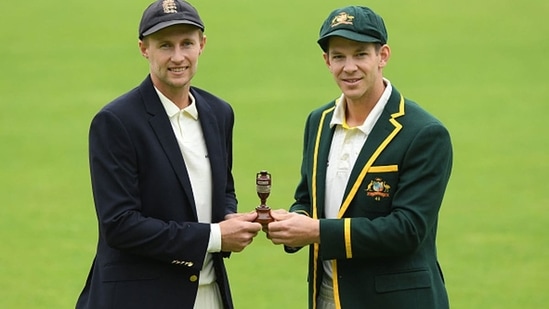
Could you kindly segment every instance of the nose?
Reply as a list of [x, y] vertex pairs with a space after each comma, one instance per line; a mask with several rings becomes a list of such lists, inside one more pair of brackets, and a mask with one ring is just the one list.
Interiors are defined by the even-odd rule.
[[352, 57], [348, 57], [345, 62], [344, 67], [345, 68], [343, 68], [345, 72], [353, 72], [357, 70], [357, 66], [354, 60]]
[[180, 47], [176, 47], [172, 55], [171, 60], [172, 62], [177, 63], [184, 61], [186, 57], [186, 54], [184, 49]]

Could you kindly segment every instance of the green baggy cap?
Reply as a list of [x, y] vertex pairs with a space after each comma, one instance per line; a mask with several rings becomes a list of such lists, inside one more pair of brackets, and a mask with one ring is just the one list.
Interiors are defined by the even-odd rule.
[[320, 36], [317, 42], [325, 53], [327, 51], [329, 38], [333, 36], [339, 36], [348, 39], [360, 42], [386, 44], [388, 37], [387, 31], [382, 17], [377, 14], [369, 8], [360, 6], [349, 6], [333, 10], [324, 22], [320, 30]]

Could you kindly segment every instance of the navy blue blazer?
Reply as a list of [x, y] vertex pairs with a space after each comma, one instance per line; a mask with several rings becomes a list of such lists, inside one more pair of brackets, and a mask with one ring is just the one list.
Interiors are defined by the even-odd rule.
[[[89, 135], [89, 151], [92, 186], [99, 227], [99, 236], [96, 254], [84, 288], [76, 304], [76, 308], [114, 308], [118, 309], [173, 308], [192, 308], [198, 288], [198, 277], [203, 264], [209, 239], [210, 225], [198, 222], [192, 190], [185, 163], [168, 117], [149, 76], [139, 86], [106, 105], [92, 120]], [[234, 121], [234, 112], [228, 103], [201, 89], [191, 87], [191, 92], [195, 99], [211, 165], [212, 176], [212, 222], [221, 222], [227, 214], [236, 212], [237, 203], [232, 174], [232, 133]], [[223, 257], [226, 253], [215, 253], [214, 265], [225, 308], [233, 308]]]

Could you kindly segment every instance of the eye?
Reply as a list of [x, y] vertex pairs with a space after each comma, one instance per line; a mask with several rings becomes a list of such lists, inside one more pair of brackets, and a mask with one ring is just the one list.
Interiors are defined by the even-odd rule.
[[194, 42], [192, 41], [184, 41], [182, 44], [182, 46], [188, 48], [193, 46], [194, 44]]

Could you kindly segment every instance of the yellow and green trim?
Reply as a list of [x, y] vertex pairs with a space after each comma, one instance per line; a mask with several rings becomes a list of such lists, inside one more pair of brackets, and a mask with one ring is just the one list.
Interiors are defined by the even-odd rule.
[[[334, 110], [335, 106], [326, 110], [322, 113], [317, 131], [313, 156], [312, 185], [312, 219], [318, 219], [317, 188], [317, 179], [318, 161], [318, 157], [320, 141], [321, 134], [326, 115]], [[313, 289], [312, 298], [313, 304], [313, 308], [317, 308], [316, 300], [318, 293], [316, 283], [318, 279], [317, 275], [318, 267], [319, 243], [315, 243], [313, 246], [313, 285], [312, 283]]]

